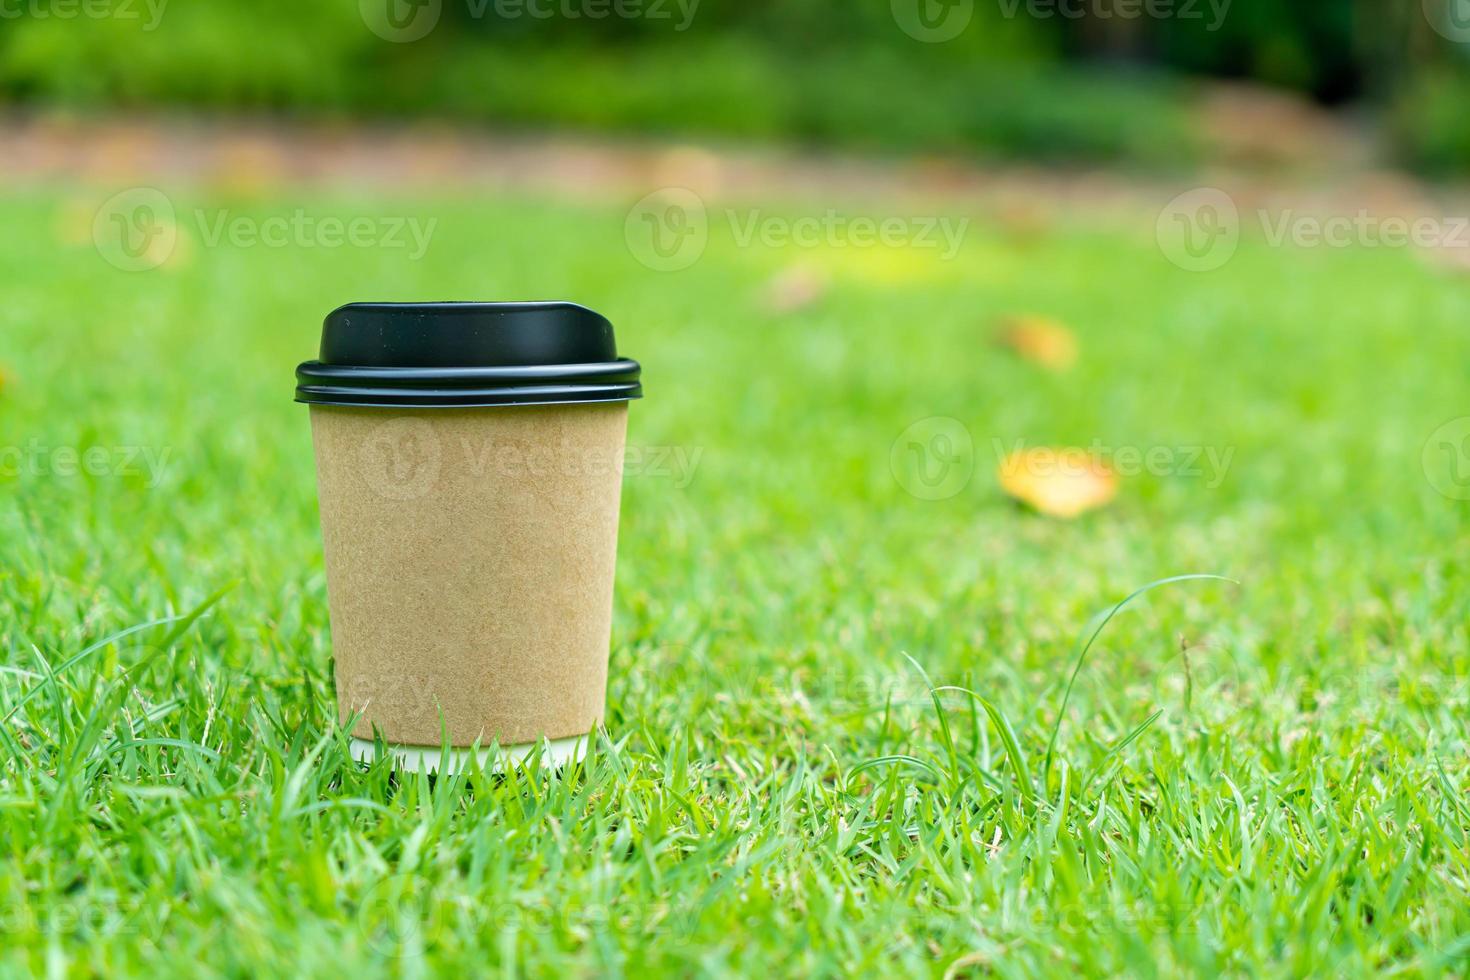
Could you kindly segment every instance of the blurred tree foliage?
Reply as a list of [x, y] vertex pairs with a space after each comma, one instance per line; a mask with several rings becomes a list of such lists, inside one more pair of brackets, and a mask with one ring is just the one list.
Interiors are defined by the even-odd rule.
[[[1418, 0], [877, 0], [350, 0], [93, 0], [92, 15], [79, 0], [29, 0], [9, 7], [0, 28], [0, 96], [11, 102], [93, 106], [174, 106], [475, 119], [517, 124], [794, 140], [894, 150], [1163, 164], [1192, 160], [1197, 148], [1185, 75], [1215, 75], [1290, 87], [1329, 104], [1370, 98], [1389, 112], [1387, 128], [1409, 160], [1440, 169], [1470, 167], [1470, 130], [1451, 108], [1470, 90], [1461, 51], [1431, 28]], [[439, 13], [434, 29], [411, 43], [389, 43], [367, 28], [373, 4], [409, 17], [425, 3]], [[942, 43], [922, 43], [898, 27], [906, 4], [932, 16], [958, 15], [964, 28]]]

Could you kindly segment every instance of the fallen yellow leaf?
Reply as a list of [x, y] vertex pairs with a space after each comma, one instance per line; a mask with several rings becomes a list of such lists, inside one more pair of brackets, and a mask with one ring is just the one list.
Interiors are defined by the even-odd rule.
[[797, 312], [818, 302], [828, 291], [828, 281], [825, 275], [809, 266], [803, 265], [793, 265], [778, 273], [766, 286], [764, 304], [771, 312], [781, 314]]
[[88, 138], [89, 148], [83, 169], [87, 178], [98, 184], [123, 186], [141, 180], [154, 169], [161, 152], [161, 146], [157, 131], [149, 125], [130, 122], [124, 122], [105, 126]]
[[995, 341], [1001, 346], [1012, 351], [1021, 358], [1054, 371], [1066, 370], [1076, 362], [1079, 350], [1075, 334], [1060, 322], [1043, 316], [1026, 314], [1007, 317], [1002, 320]]
[[227, 194], [245, 197], [262, 197], [283, 182], [288, 168], [280, 145], [267, 138], [245, 134], [226, 139], [214, 145], [214, 157], [211, 176], [216, 189]]
[[1049, 232], [1051, 222], [1049, 214], [1034, 204], [1018, 201], [1008, 201], [995, 213], [995, 220], [1001, 230], [1012, 243], [1024, 246], [1030, 246], [1045, 238]]
[[58, 208], [55, 215], [54, 228], [57, 241], [64, 245], [76, 247], [91, 244], [93, 240], [93, 222], [96, 214], [97, 206], [95, 201], [82, 198], [72, 198], [63, 202]]
[[1062, 518], [1073, 518], [1109, 503], [1117, 493], [1118, 477], [1104, 462], [1085, 450], [1074, 447], [1035, 447], [1011, 453], [1001, 460], [998, 473], [1000, 486], [1007, 494], [1045, 515]]
[[[1010, 255], [1003, 256], [994, 262], [959, 260], [949, 253], [950, 245], [946, 244], [939, 249], [883, 246], [868, 248], [831, 249], [819, 255], [837, 278], [867, 287], [900, 286], [959, 281], [977, 281], [976, 276], [988, 276], [996, 270], [999, 261], [1010, 260]], [[973, 246], [966, 246], [965, 255], [972, 254]]]
[[664, 152], [654, 161], [652, 169], [653, 180], [657, 185], [667, 187], [686, 187], [701, 194], [719, 196], [726, 183], [726, 167], [724, 158], [706, 149], [695, 146], [679, 146]]
[[175, 224], [174, 248], [163, 259], [160, 268], [169, 272], [177, 272], [189, 267], [193, 262], [195, 250], [195, 242], [185, 225]]

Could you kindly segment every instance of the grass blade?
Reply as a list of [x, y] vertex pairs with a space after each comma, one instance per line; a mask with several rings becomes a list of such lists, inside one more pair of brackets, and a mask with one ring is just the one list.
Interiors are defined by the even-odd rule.
[[980, 705], [992, 722], [1002, 742], [1003, 749], [1021, 785], [1024, 797], [1034, 802], [1037, 794], [1030, 770], [1013, 728], [1006, 717], [989, 701], [975, 692], [966, 688], [954, 686], [947, 686], [936, 689], [935, 693], [951, 691], [962, 693], [967, 695]]
[[1236, 580], [1220, 575], [1204, 573], [1196, 573], [1170, 577], [1154, 581], [1139, 588], [1101, 615], [1101, 620], [1083, 642], [1079, 636], [1080, 647], [1058, 711], [1055, 724], [1047, 745], [1042, 776], [1044, 782], [1049, 777], [1055, 746], [1074, 685], [1088, 653], [1101, 632], [1116, 615], [1136, 599], [1153, 590], [1167, 585], [1186, 581], [1211, 580], [1239, 584]]

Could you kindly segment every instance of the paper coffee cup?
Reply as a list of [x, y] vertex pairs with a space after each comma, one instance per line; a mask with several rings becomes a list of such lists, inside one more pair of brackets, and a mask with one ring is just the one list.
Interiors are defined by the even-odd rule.
[[372, 758], [379, 740], [410, 767], [462, 766], [471, 750], [485, 752], [488, 766], [523, 756], [539, 744], [554, 763], [577, 757], [604, 714], [627, 401], [641, 396], [639, 364], [618, 357], [611, 323], [591, 310], [569, 303], [434, 303], [426, 304], [350, 304], [326, 317], [320, 358], [298, 368], [297, 400], [311, 405], [339, 709], [359, 757]]

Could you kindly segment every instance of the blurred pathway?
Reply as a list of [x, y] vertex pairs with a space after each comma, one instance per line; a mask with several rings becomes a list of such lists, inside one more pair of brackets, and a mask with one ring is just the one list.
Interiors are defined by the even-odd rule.
[[662, 188], [687, 187], [708, 201], [793, 202], [838, 207], [877, 201], [947, 213], [981, 209], [1021, 233], [1061, 215], [1124, 216], [1158, 215], [1177, 195], [1198, 187], [1223, 187], [1244, 214], [1290, 211], [1304, 214], [1420, 217], [1470, 214], [1470, 197], [1457, 188], [1428, 185], [1402, 172], [1372, 168], [1362, 142], [1320, 110], [1222, 88], [1206, 105], [1205, 122], [1222, 164], [1193, 173], [1159, 176], [1104, 169], [982, 165], [956, 158], [883, 159], [728, 146], [579, 136], [534, 136], [428, 124], [302, 123], [247, 118], [89, 117], [54, 113], [0, 116], [0, 154], [9, 184], [76, 182], [106, 188], [192, 184], [229, 191], [262, 193], [278, 187], [351, 187], [416, 194], [442, 192], [537, 193], [598, 201], [632, 201]]

